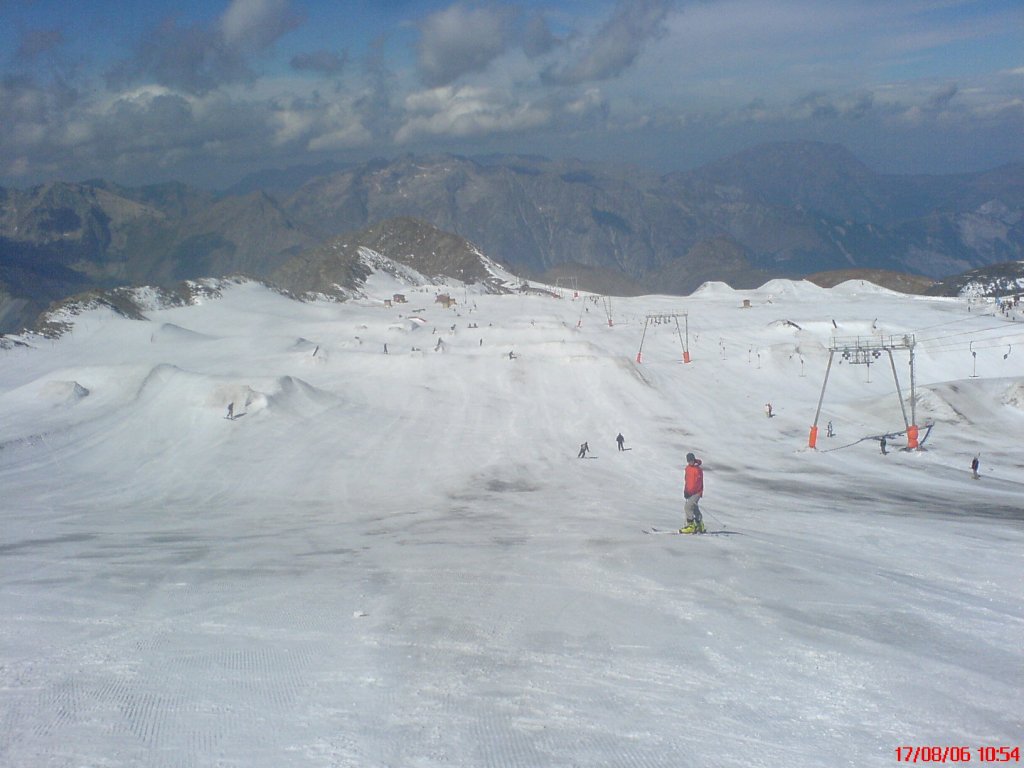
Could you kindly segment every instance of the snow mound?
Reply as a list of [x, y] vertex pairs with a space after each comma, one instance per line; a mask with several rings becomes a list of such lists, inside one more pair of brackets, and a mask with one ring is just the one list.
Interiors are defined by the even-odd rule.
[[248, 385], [235, 382], [219, 381], [207, 375], [187, 371], [170, 364], [161, 364], [154, 367], [140, 384], [136, 398], [137, 403], [151, 412], [150, 422], [155, 424], [161, 416], [184, 416], [190, 411], [212, 409], [226, 409], [229, 404], [233, 404], [234, 413], [252, 412], [266, 407], [266, 397]]
[[230, 403], [233, 407], [234, 413], [238, 414], [255, 412], [265, 408], [267, 404], [267, 399], [265, 395], [252, 389], [249, 385], [234, 383], [222, 383], [214, 386], [206, 400], [205, 405], [225, 410]]
[[1001, 400], [1002, 404], [1024, 410], [1024, 382], [1014, 382], [1004, 391]]
[[322, 364], [327, 362], [328, 355], [326, 350], [319, 344], [301, 337], [299, 337], [291, 347], [291, 351], [297, 354], [304, 363]]
[[808, 281], [797, 281], [785, 279], [772, 279], [763, 284], [756, 292], [760, 294], [769, 293], [771, 298], [783, 296], [793, 298], [811, 298], [828, 295], [827, 290]]
[[173, 323], [163, 323], [153, 334], [153, 341], [207, 341], [214, 340], [214, 337], [182, 327]]
[[189, 410], [210, 410], [225, 411], [231, 404], [234, 417], [269, 410], [303, 416], [314, 415], [337, 403], [338, 398], [297, 378], [285, 375], [272, 380], [263, 386], [217, 379], [206, 375], [185, 371], [173, 365], [161, 364], [152, 369], [140, 386], [137, 400], [145, 406], [154, 410], [154, 422], [157, 412], [165, 414], [182, 414]]
[[845, 296], [861, 294], [872, 294], [884, 296], [894, 295], [901, 296], [899, 292], [880, 286], [865, 280], [857, 279], [852, 279], [841, 282], [831, 289], [834, 293]]
[[337, 397], [302, 380], [291, 376], [284, 376], [277, 379], [267, 388], [267, 392], [259, 391], [248, 385], [226, 382], [218, 385], [211, 391], [207, 404], [220, 408], [226, 408], [229, 403], [234, 403], [234, 412], [236, 416], [244, 414], [254, 414], [262, 411], [288, 413], [301, 416], [314, 415], [338, 403]]
[[[950, 395], [956, 396], [959, 392], [955, 385], [943, 385], [939, 387], [918, 389], [916, 406], [920, 421], [920, 415], [925, 415], [925, 421], [941, 422], [955, 424], [968, 424], [972, 421], [961, 411], [952, 404]], [[944, 394], [942, 390], [947, 390], [949, 394]]]
[[90, 394], [89, 390], [76, 381], [51, 381], [45, 382], [39, 389], [38, 396], [49, 403], [71, 406], [78, 403]]
[[803, 330], [803, 327], [792, 321], [784, 319], [780, 319], [768, 324], [771, 329], [789, 334], [794, 334]]
[[733, 296], [739, 293], [726, 283], [719, 281], [706, 281], [690, 294], [695, 297], [718, 297]]
[[32, 414], [38, 414], [44, 410], [60, 406], [73, 406], [89, 396], [90, 390], [74, 380], [42, 379], [27, 383], [23, 386], [3, 394], [2, 401], [10, 409], [12, 417], [23, 417]]
[[416, 331], [427, 325], [427, 321], [421, 317], [416, 316], [406, 318], [400, 322], [389, 324], [387, 330], [391, 331], [410, 332]]
[[316, 387], [298, 378], [290, 376], [285, 376], [276, 380], [273, 391], [265, 396], [266, 407], [272, 409], [278, 409], [296, 414], [313, 415], [337, 404], [339, 400], [337, 396]]

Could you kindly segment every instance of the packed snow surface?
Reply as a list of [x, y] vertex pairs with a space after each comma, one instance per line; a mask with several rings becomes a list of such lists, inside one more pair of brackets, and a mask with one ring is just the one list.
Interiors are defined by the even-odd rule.
[[[407, 285], [377, 275], [363, 297], [344, 303], [298, 303], [245, 281], [196, 306], [151, 310], [146, 321], [125, 319], [100, 306], [76, 316], [72, 333], [0, 350], [0, 764], [7, 766], [469, 767], [892, 766], [901, 746], [1019, 746], [1024, 740], [1024, 324], [959, 300], [912, 298], [853, 282], [830, 290], [776, 280], [754, 292], [713, 285], [684, 298], [473, 294], [472, 289]], [[898, 342], [914, 334], [916, 401], [911, 409], [909, 352], [881, 352], [869, 368], [836, 354], [824, 391], [816, 450], [807, 447], [833, 339]], [[644, 534], [682, 524], [682, 470], [690, 450], [704, 461], [706, 536]], [[923, 450], [906, 451], [904, 409], [921, 427]], [[459, 301], [447, 310], [433, 300], [441, 288]], [[395, 290], [409, 303], [384, 306]]]

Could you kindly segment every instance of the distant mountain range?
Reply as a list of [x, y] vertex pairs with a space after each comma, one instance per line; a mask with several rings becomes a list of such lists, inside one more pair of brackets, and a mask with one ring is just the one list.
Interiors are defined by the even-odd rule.
[[[294, 290], [329, 293], [335, 274], [318, 262], [344, 245], [374, 247], [410, 235], [410, 220], [438, 231], [426, 237], [437, 252], [484, 254], [519, 275], [548, 280], [570, 276], [587, 290], [620, 294], [689, 292], [707, 280], [721, 280], [737, 288], [754, 287], [773, 277], [802, 277], [829, 271], [869, 270], [876, 274], [896, 273], [930, 280], [1024, 259], [1024, 163], [955, 176], [892, 176], [875, 173], [840, 145], [801, 142], [764, 145], [688, 172], [659, 175], [634, 169], [524, 156], [408, 156], [344, 167], [332, 165], [263, 172], [218, 195], [177, 184], [130, 188], [106, 182], [53, 183], [25, 190], [0, 189], [0, 333], [29, 324], [53, 302], [82, 291], [140, 284], [168, 285], [180, 280], [236, 274], [290, 282]], [[423, 260], [424, 252], [413, 249], [405, 256]]]

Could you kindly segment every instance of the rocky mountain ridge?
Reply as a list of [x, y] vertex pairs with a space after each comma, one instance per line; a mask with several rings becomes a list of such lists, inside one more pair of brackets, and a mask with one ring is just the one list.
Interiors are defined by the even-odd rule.
[[1024, 258], [1024, 163], [978, 173], [938, 177], [887, 176], [873, 172], [841, 146], [808, 142], [763, 145], [692, 171], [662, 176], [633, 169], [523, 156], [408, 156], [294, 174], [269, 172], [235, 187], [240, 193], [218, 195], [175, 184], [130, 189], [106, 182], [54, 183], [28, 190], [0, 189], [0, 332], [25, 324], [54, 301], [79, 291], [238, 274], [267, 280], [291, 260], [350, 233], [363, 232], [388, 221], [416, 219], [466, 242], [517, 274], [553, 281], [559, 276], [574, 276], [583, 288], [620, 293], [688, 293], [707, 280], [721, 280], [737, 288], [754, 287], [773, 277], [799, 277], [831, 270], [866, 270], [916, 274], [933, 280], [980, 267]]
[[502, 293], [508, 290], [503, 281], [498, 278], [499, 267], [469, 241], [413, 218], [401, 217], [382, 222], [360, 231], [340, 236], [291, 258], [270, 275], [271, 284], [295, 298], [325, 297], [342, 300], [359, 294], [363, 284], [373, 271], [382, 271], [413, 280], [442, 284], [450, 280], [463, 284], [482, 286], [487, 292]]
[[952, 276], [937, 282], [924, 292], [929, 295], [942, 296], [958, 295], [974, 298], [989, 297], [1007, 297], [1024, 295], [1024, 260], [990, 265], [971, 270], [959, 275]]

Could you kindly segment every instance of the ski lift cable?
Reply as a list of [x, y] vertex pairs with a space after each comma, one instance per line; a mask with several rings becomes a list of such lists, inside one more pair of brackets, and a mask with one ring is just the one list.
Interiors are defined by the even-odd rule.
[[969, 348], [973, 345], [973, 349], [986, 349], [1001, 348], [1006, 345], [1024, 343], [1024, 332], [1012, 335], [1005, 335], [997, 338], [983, 339], [979, 342], [970, 340], [962, 340], [939, 343], [926, 342], [919, 345], [923, 348], [930, 351], [950, 351]]
[[1024, 332], [1018, 325], [1018, 329], [1007, 328], [1003, 327], [1003, 333], [998, 335], [992, 335], [984, 336], [979, 339], [977, 335], [963, 334], [952, 335], [923, 340], [917, 339], [917, 343], [928, 345], [938, 345], [963, 343], [961, 336], [967, 335], [976, 340], [985, 341], [992, 341], [998, 338], [1011, 337], [1019, 337], [1024, 336]]
[[976, 322], [983, 319], [983, 316], [968, 316], [953, 320], [928, 326], [912, 331], [915, 334], [936, 328], [967, 322]]
[[919, 346], [929, 349], [944, 349], [961, 347], [970, 345], [972, 343], [976, 345], [981, 344], [985, 347], [998, 347], [1008, 343], [1020, 343], [1024, 338], [1024, 332], [1011, 335], [1005, 335], [997, 337], [981, 339], [969, 340], [962, 339], [954, 341], [938, 342], [929, 342], [919, 343]]
[[976, 333], [985, 332], [994, 329], [1007, 327], [1007, 323], [1001, 321], [996, 324], [990, 324], [982, 328], [973, 328], [952, 333], [940, 333], [930, 334], [922, 333], [925, 329], [918, 331], [910, 331], [914, 333], [922, 335], [926, 338], [942, 338], [948, 336], [955, 336], [970, 333]]
[[915, 340], [919, 343], [928, 343], [950, 339], [968, 335], [977, 335], [994, 331], [1003, 331], [1004, 333], [1013, 326], [1004, 324], [999, 326], [992, 326], [987, 328], [963, 331], [956, 333], [940, 335], [929, 338], [922, 339], [918, 338]]
[[[821, 450], [820, 453], [825, 453], [844, 449], [852, 447], [866, 441], [877, 441], [883, 438], [890, 439], [906, 435], [906, 430], [901, 430], [878, 435], [870, 435], [866, 436], [847, 444]], [[928, 423], [919, 426], [919, 429], [924, 431], [924, 436], [920, 441], [921, 446], [926, 441], [931, 431], [935, 425], [934, 423]]]

